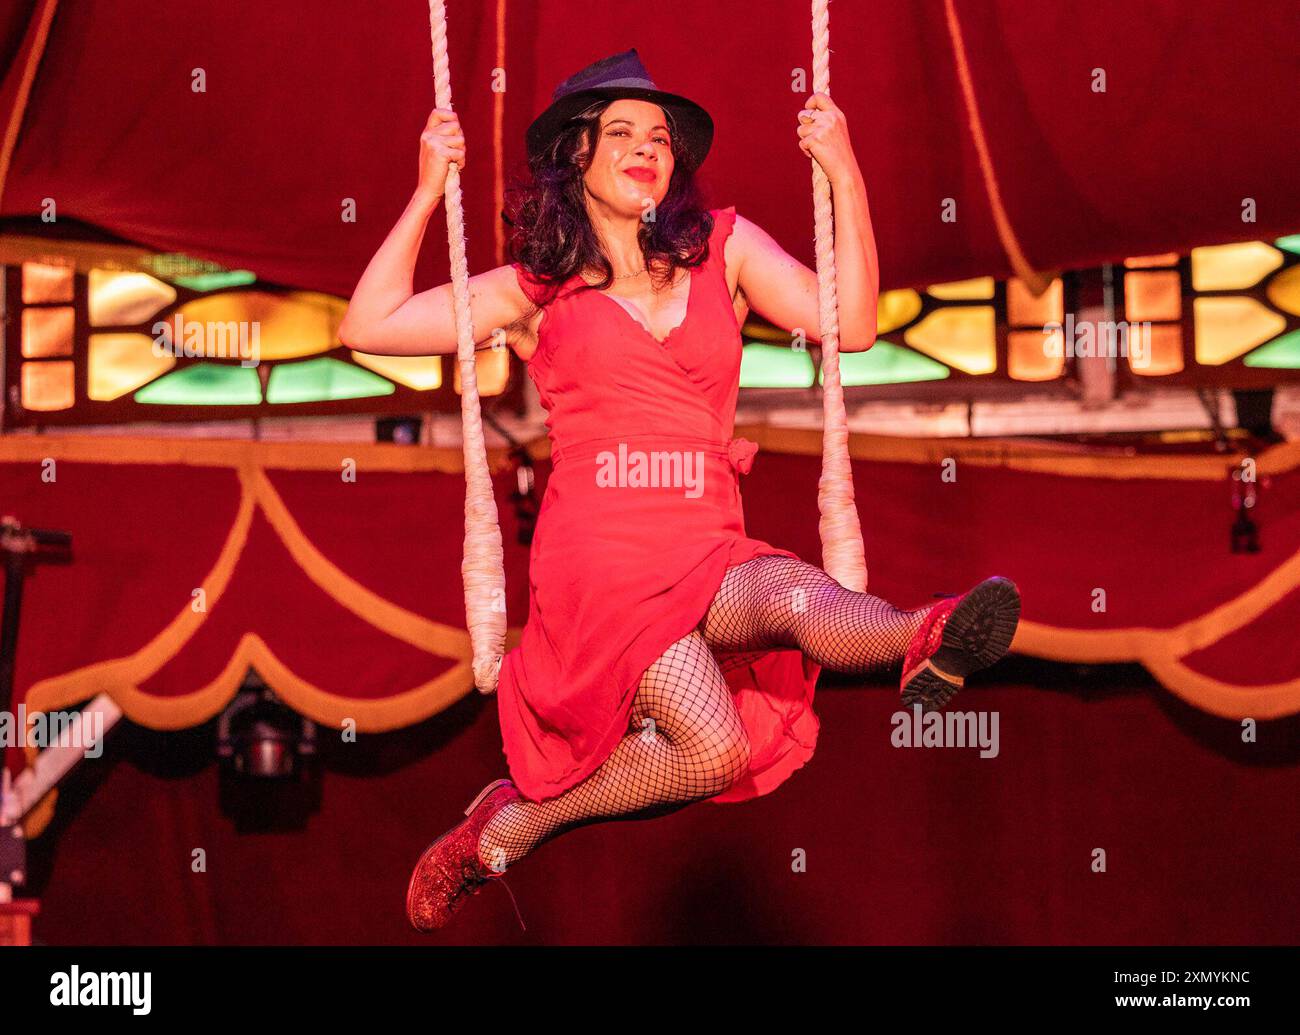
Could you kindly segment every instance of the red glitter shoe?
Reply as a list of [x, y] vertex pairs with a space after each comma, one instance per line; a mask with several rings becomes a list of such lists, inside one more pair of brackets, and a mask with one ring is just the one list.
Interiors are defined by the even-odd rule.
[[432, 843], [423, 853], [412, 874], [408, 888], [406, 906], [408, 921], [418, 930], [427, 932], [445, 927], [466, 898], [478, 892], [490, 879], [499, 879], [504, 873], [504, 866], [490, 866], [479, 859], [478, 846], [484, 826], [505, 806], [521, 797], [510, 780], [499, 780], [484, 788], [465, 811], [467, 819]]
[[996, 576], [985, 580], [960, 597], [952, 597], [934, 605], [906, 651], [901, 687], [902, 701], [907, 708], [921, 702], [924, 711], [932, 711], [945, 706], [972, 672], [990, 666], [1006, 654], [1012, 642], [1020, 617], [1020, 597], [1017, 587], [1010, 580]]

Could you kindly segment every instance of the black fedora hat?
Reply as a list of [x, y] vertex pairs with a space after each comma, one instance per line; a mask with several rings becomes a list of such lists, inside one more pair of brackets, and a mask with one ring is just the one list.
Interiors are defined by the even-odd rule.
[[597, 100], [627, 98], [646, 100], [662, 107], [670, 116], [682, 160], [694, 171], [702, 163], [711, 145], [713, 134], [713, 120], [703, 108], [687, 98], [658, 89], [633, 48], [597, 61], [564, 80], [554, 91], [552, 104], [531, 123], [526, 132], [526, 147], [530, 158], [539, 155], [569, 120]]

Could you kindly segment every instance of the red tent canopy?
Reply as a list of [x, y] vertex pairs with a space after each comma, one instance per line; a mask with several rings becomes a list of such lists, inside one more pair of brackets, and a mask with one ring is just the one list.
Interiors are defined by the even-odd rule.
[[[433, 102], [427, 5], [421, 0], [359, 5], [352, 0], [281, 0], [273, 5], [200, 0], [177, 6], [137, 0], [83, 0], [58, 5], [32, 84], [0, 199], [0, 216], [33, 215], [52, 197], [60, 218], [75, 217], [135, 242], [253, 270], [267, 280], [346, 295], [404, 205], [415, 183], [418, 134]], [[1300, 106], [1295, 105], [1300, 11], [1294, 4], [1232, 0], [1044, 4], [1020, 0], [954, 0], [976, 105], [1007, 220], [1029, 263], [1036, 269], [1077, 267], [1130, 255], [1280, 235], [1300, 230]], [[796, 113], [809, 89], [792, 90], [796, 69], [811, 70], [809, 3], [667, 0], [652, 7], [549, 0], [546, 4], [453, 0], [448, 3], [454, 98], [469, 139], [466, 199], [471, 265], [482, 270], [499, 261], [494, 238], [499, 191], [494, 174], [494, 102], [502, 102], [502, 160], [506, 176], [523, 171], [523, 131], [560, 79], [597, 58], [634, 45], [660, 85], [696, 98], [715, 115], [715, 148], [700, 173], [712, 204], [733, 204], [811, 265], [812, 214], [809, 162], [796, 147]], [[832, 3], [832, 94], [845, 112], [871, 197], [886, 288], [1010, 272], [961, 85], [945, 3]], [[0, 58], [12, 58], [2, 96], [11, 113], [30, 21], [51, 0], [26, 0], [0, 19]], [[446, 252], [434, 237], [420, 279], [446, 278]], [[492, 92], [497, 65], [505, 68], [505, 94]], [[343, 221], [344, 199], [356, 199], [357, 220]], [[956, 203], [956, 221], [942, 219], [945, 198]], [[207, 82], [204, 93], [191, 88], [198, 68]]]

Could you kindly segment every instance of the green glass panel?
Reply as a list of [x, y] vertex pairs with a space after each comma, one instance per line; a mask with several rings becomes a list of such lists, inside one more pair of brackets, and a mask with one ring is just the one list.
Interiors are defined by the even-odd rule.
[[1274, 243], [1277, 247], [1296, 254], [1300, 254], [1300, 234], [1293, 234], [1277, 239]]
[[174, 277], [173, 282], [196, 291], [207, 292], [231, 288], [254, 283], [257, 278], [255, 272], [244, 270], [235, 270]]
[[135, 393], [134, 398], [139, 403], [169, 405], [255, 405], [261, 402], [260, 386], [256, 370], [250, 367], [212, 363], [197, 363], [165, 375], [147, 385]]
[[1246, 356], [1243, 361], [1244, 365], [1251, 367], [1283, 369], [1300, 369], [1300, 329], [1281, 336], [1260, 346]]
[[[844, 353], [840, 355], [841, 381], [846, 386], [896, 384], [946, 379], [951, 372], [947, 366], [912, 350], [883, 340], [879, 340], [866, 352]], [[819, 384], [822, 377], [819, 370]]]
[[281, 363], [271, 369], [267, 391], [267, 401], [273, 404], [317, 402], [372, 397], [392, 394], [396, 387], [383, 377], [356, 365], [325, 357], [299, 362]]
[[740, 386], [746, 388], [807, 388], [813, 384], [813, 365], [809, 353], [785, 347], [754, 343], [743, 346], [740, 376]]

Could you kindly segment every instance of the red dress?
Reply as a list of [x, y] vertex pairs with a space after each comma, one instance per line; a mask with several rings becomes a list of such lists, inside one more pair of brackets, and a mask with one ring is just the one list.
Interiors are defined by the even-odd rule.
[[[661, 343], [617, 301], [570, 279], [541, 317], [538, 348], [527, 366], [547, 413], [553, 463], [530, 552], [529, 612], [520, 643], [503, 659], [498, 686], [499, 717], [510, 774], [521, 793], [534, 800], [553, 797], [583, 780], [604, 761], [629, 729], [631, 708], [641, 675], [667, 648], [701, 624], [727, 569], [761, 555], [798, 556], [746, 536], [738, 481], [753, 459], [754, 443], [733, 438], [742, 343], [725, 277], [723, 246], [735, 223], [735, 206], [711, 211], [715, 221], [706, 261], [692, 270], [687, 311], [682, 323]], [[750, 739], [752, 765], [746, 776], [712, 801], [738, 801], [770, 792], [813, 755], [819, 726], [811, 704], [820, 667], [795, 649], [717, 655]], [[658, 450], [677, 464], [649, 484], [637, 484], [638, 463]], [[544, 288], [515, 263], [520, 286], [536, 302]]]

